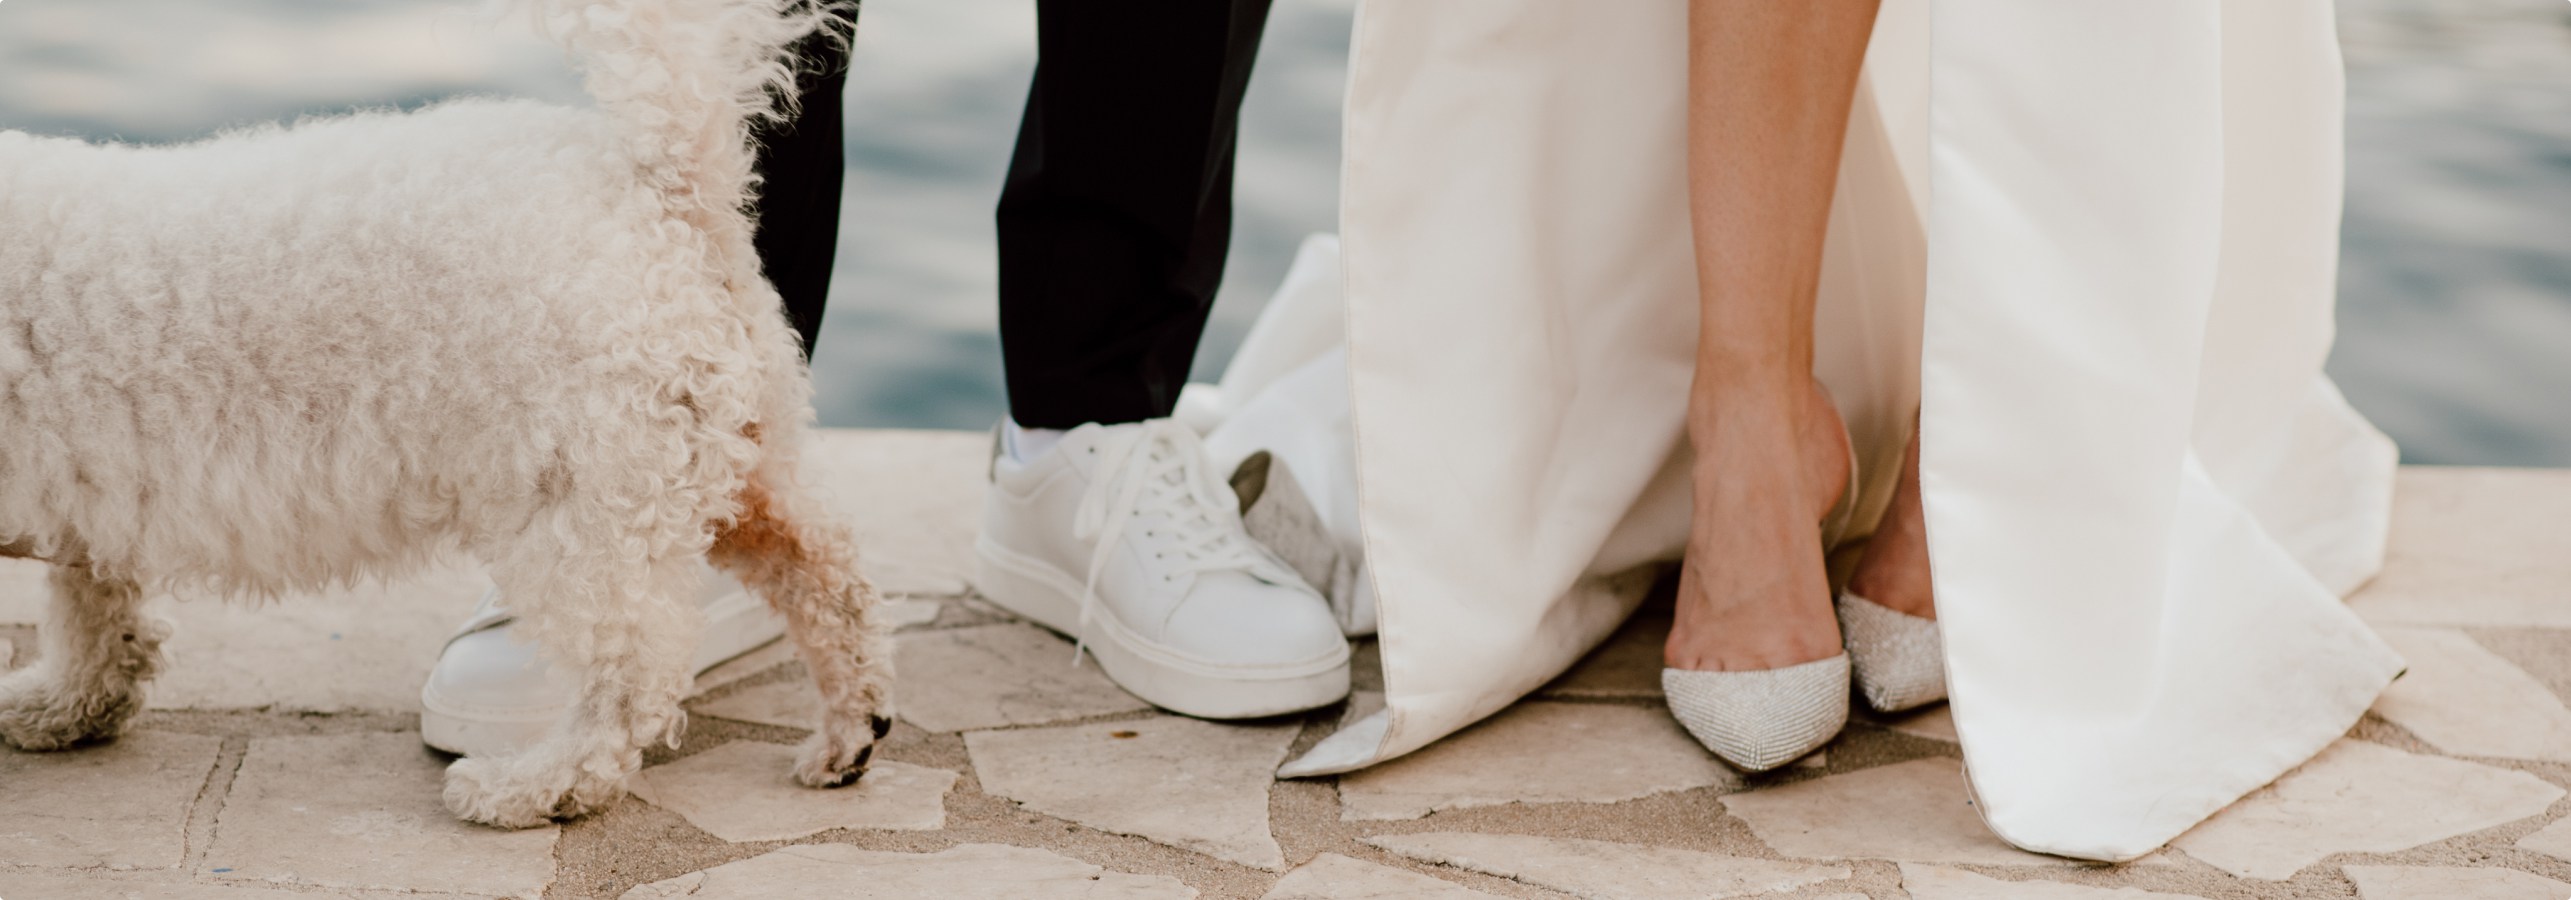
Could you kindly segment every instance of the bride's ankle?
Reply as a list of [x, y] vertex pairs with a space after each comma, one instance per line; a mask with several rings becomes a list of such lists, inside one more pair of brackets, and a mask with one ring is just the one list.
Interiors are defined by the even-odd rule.
[[1931, 564], [1927, 542], [1923, 500], [1918, 473], [1919, 448], [1916, 427], [1903, 456], [1903, 467], [1893, 496], [1847, 585], [1848, 591], [1886, 608], [1918, 617], [1936, 619]]
[[1817, 491], [1824, 512], [1838, 505], [1843, 493], [1856, 490], [1853, 448], [1844, 420], [1826, 389], [1816, 380], [1811, 384], [1798, 443], [1802, 450], [1801, 458]]
[[1864, 553], [1846, 585], [1846, 590], [1878, 605], [1910, 615], [1936, 619], [1930, 564], [1923, 525], [1915, 509], [1901, 509], [1897, 499], [1896, 508], [1889, 510], [1873, 536], [1869, 538]]
[[1686, 432], [1695, 451], [1700, 513], [1712, 494], [1700, 488], [1723, 482], [1794, 486], [1821, 513], [1827, 513], [1853, 485], [1848, 435], [1833, 401], [1816, 380], [1802, 397], [1781, 391], [1740, 392], [1738, 396], [1702, 388], [1690, 411]]
[[1847, 582], [1846, 591], [1877, 605], [1910, 615], [1930, 619], [1936, 618], [1933, 594], [1923, 569], [1911, 577], [1894, 573], [1891, 566], [1874, 570], [1862, 569]]

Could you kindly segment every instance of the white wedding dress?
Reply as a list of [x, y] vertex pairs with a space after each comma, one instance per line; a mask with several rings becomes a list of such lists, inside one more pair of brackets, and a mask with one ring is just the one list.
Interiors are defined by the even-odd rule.
[[[1886, 505], [1914, 409], [1922, 417], [1922, 477], [1955, 722], [1980, 812], [1998, 836], [2027, 849], [2109, 861], [2138, 857], [2311, 756], [2358, 720], [2402, 663], [2339, 602], [2381, 564], [2396, 453], [2321, 374], [2330, 343], [2341, 179], [2341, 69], [2327, 0], [1889, 0], [1883, 7], [1848, 135], [1818, 297], [1818, 374], [1839, 400], [1863, 457], [1862, 521]], [[1348, 771], [1408, 753], [1503, 708], [1562, 671], [1616, 627], [1685, 539], [1689, 509], [1682, 427], [1697, 322], [1684, 159], [1685, 1], [1375, 0], [1359, 12], [1348, 96], [1341, 255], [1319, 240], [1248, 342], [1223, 391], [1190, 398], [1218, 453], [1276, 448], [1374, 579], [1387, 707], [1286, 766], [1286, 776]]]

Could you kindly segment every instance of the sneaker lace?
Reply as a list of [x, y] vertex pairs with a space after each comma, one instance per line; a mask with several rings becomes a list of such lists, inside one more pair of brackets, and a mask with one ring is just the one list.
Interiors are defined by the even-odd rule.
[[1075, 535], [1095, 543], [1080, 601], [1079, 634], [1075, 644], [1075, 665], [1085, 652], [1087, 628], [1096, 611], [1098, 578], [1138, 516], [1152, 513], [1162, 521], [1148, 534], [1155, 537], [1165, 528], [1172, 541], [1147, 560], [1164, 581], [1183, 585], [1201, 574], [1222, 571], [1256, 572], [1270, 564], [1266, 554], [1246, 537], [1228, 485], [1213, 477], [1200, 440], [1192, 430], [1170, 419], [1147, 421], [1131, 435], [1100, 448], [1101, 458], [1075, 515]]

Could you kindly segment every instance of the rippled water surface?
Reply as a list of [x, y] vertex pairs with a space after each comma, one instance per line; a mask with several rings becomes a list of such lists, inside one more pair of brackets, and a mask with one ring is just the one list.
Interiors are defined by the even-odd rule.
[[[2329, 365], [2353, 401], [2401, 442], [2411, 462], [2571, 466], [2571, 6], [2557, 0], [2342, 0], [2342, 31], [2350, 70], [2349, 173], [2340, 344]], [[823, 419], [830, 424], [983, 428], [1001, 414], [990, 218], [1034, 55], [1031, 0], [870, 0], [860, 34], [848, 102], [850, 171], [838, 276], [816, 365]], [[0, 0], [0, 127], [142, 141], [183, 140], [233, 124], [374, 105], [409, 106], [460, 93], [504, 93], [580, 102], [580, 93], [552, 50], [517, 31], [487, 27], [468, 1], [418, 0]], [[1198, 371], [1208, 376], [1226, 359], [1305, 233], [1334, 227], [1338, 113], [1352, 0], [1277, 0], [1245, 116], [1232, 265]]]

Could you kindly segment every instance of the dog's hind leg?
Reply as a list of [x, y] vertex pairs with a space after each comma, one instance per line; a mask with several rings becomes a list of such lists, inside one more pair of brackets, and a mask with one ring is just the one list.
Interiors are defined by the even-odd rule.
[[133, 580], [105, 575], [89, 564], [54, 565], [50, 577], [52, 594], [41, 633], [41, 655], [35, 665], [0, 678], [0, 740], [25, 750], [54, 750], [115, 737], [142, 706], [144, 684], [161, 669], [160, 645], [170, 632], [168, 624], [142, 614], [142, 588]]
[[733, 526], [719, 534], [709, 558], [755, 590], [788, 622], [789, 632], [823, 699], [819, 728], [800, 751], [794, 774], [799, 783], [816, 787], [835, 787], [855, 782], [865, 771], [875, 743], [891, 728], [891, 665], [888, 642], [877, 613], [878, 596], [858, 570], [853, 539], [847, 531], [763, 478], [755, 478], [742, 492], [740, 517]]
[[[583, 682], [571, 712], [542, 742], [509, 756], [461, 759], [448, 768], [443, 799], [453, 813], [467, 820], [508, 828], [529, 827], [602, 809], [623, 797], [622, 781], [640, 768], [644, 748], [663, 741], [674, 743], [685, 722], [679, 705], [690, 682], [688, 665], [698, 627], [696, 612], [686, 601], [697, 577], [694, 554], [630, 561], [541, 541], [549, 561], [530, 551], [493, 567], [496, 583], [552, 663], [582, 674]], [[602, 551], [627, 542], [622, 534], [591, 541]]]

